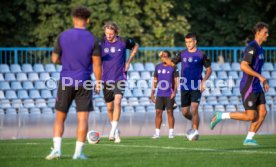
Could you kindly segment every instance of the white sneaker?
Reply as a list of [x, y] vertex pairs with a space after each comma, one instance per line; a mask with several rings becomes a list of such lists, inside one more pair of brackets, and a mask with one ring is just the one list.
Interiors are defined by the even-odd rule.
[[77, 159], [81, 160], [85, 160], [89, 158], [82, 153], [78, 155], [76, 154], [74, 154], [73, 157], [74, 160], [79, 160]]
[[47, 160], [59, 159], [61, 156], [61, 155], [60, 151], [59, 151], [52, 149], [51, 153], [47, 156], [44, 158]]
[[152, 138], [153, 139], [159, 139], [161, 137], [159, 135], [155, 134], [154, 134]]
[[169, 134], [168, 138], [171, 139], [175, 138], [174, 137], [174, 135], [173, 134]]
[[120, 143], [121, 141], [120, 135], [120, 131], [118, 130], [116, 130], [115, 133], [115, 139], [114, 143]]
[[109, 137], [109, 141], [114, 141], [115, 139], [114, 134], [110, 134], [112, 133], [110, 131]]

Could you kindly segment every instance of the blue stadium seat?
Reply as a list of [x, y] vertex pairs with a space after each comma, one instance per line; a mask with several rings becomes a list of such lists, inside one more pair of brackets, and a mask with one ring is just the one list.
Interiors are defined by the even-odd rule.
[[6, 115], [5, 114], [5, 113], [3, 109], [1, 107], [0, 110], [0, 116]]
[[203, 97], [207, 97], [210, 96], [210, 92], [209, 89], [206, 89], [202, 94]]
[[0, 73], [9, 73], [10, 71], [9, 66], [6, 64], [0, 64]]
[[224, 105], [228, 105], [229, 103], [228, 98], [225, 96], [222, 96], [218, 97], [218, 104]]
[[276, 70], [271, 72], [271, 77], [272, 79], [276, 79]]
[[229, 96], [229, 101], [230, 103], [229, 104], [237, 105], [242, 103], [241, 102], [238, 96], [231, 96], [230, 98]]
[[126, 88], [124, 93], [124, 97], [133, 97], [133, 95], [130, 89], [128, 88]]
[[143, 90], [147, 89], [148, 87], [148, 82], [145, 80], [138, 80], [137, 83], [137, 88]]
[[132, 80], [139, 80], [140, 78], [139, 72], [135, 71], [131, 72], [130, 71], [130, 75], [129, 79]]
[[146, 112], [153, 113], [155, 113], [156, 112], [155, 105], [153, 104], [146, 106]]
[[144, 96], [144, 95], [141, 89], [137, 88], [136, 88], [134, 89], [133, 90], [133, 95], [136, 97], [140, 97]]
[[236, 79], [240, 78], [239, 77], [238, 73], [236, 72], [238, 71], [229, 71], [229, 75], [228, 73], [229, 78]]
[[141, 79], [146, 80], [152, 79], [151, 78], [150, 72], [146, 71], [142, 71], [144, 72], [141, 72]]
[[24, 73], [20, 72], [22, 73], [17, 73], [16, 76], [17, 79], [15, 80], [20, 81], [27, 81], [28, 79], [26, 73]]
[[129, 72], [134, 71], [134, 69], [132, 64], [131, 62], [128, 70]]
[[234, 87], [232, 92], [234, 93], [231, 93], [235, 96], [240, 96], [240, 88], [238, 87]]
[[143, 97], [139, 99], [139, 104], [145, 106], [150, 105], [150, 99], [147, 97]]
[[123, 96], [121, 103], [122, 106], [127, 106], [128, 104], [128, 102], [126, 98], [124, 97]]
[[268, 71], [262, 71], [262, 75], [266, 78], [270, 78], [271, 76], [270, 77], [270, 72]]
[[240, 111], [245, 111], [244, 106], [242, 104], [238, 104], [240, 105], [237, 105], [237, 111], [242, 112]]
[[235, 106], [233, 105], [227, 105], [226, 108], [226, 112], [236, 112], [237, 111]]
[[106, 106], [105, 102], [103, 98], [98, 98], [94, 99], [94, 100], [96, 108], [97, 107], [99, 107]]
[[151, 72], [155, 71], [155, 65], [154, 64], [150, 62], [146, 62], [145, 65], [145, 70]]
[[11, 89], [15, 90], [19, 90], [23, 89], [21, 83], [22, 82], [16, 81], [12, 81], [11, 84]]
[[275, 87], [276, 89], [276, 79], [272, 79], [270, 80], [269, 81], [269, 86], [271, 87]]
[[217, 74], [218, 74], [218, 78], [221, 79], [227, 79], [228, 77], [226, 71], [218, 71]]
[[47, 105], [45, 99], [36, 99], [35, 102], [35, 106], [39, 108], [43, 108], [48, 106]]
[[203, 111], [205, 112], [209, 112], [213, 113], [214, 111], [214, 109], [212, 105], [207, 104], [203, 106]]
[[134, 63], [134, 70], [136, 71], [140, 71], [138, 72], [142, 71], [145, 71], [144, 66], [142, 63], [136, 62], [138, 63]]
[[139, 102], [137, 98], [135, 97], [130, 97], [128, 100], [128, 104], [132, 106], [136, 106], [139, 105]]
[[267, 95], [274, 96], [276, 95], [275, 87], [270, 87], [269, 91], [266, 93]]
[[38, 73], [28, 73], [28, 80], [31, 81], [38, 81], [39, 80]]
[[38, 99], [41, 98], [40, 94], [38, 90], [30, 90], [29, 93], [30, 98], [34, 99]]
[[44, 89], [45, 90], [41, 90], [41, 97], [45, 99], [49, 99], [53, 98], [53, 96], [50, 90]]
[[4, 81], [4, 78], [2, 73], [0, 73], [0, 81]]
[[9, 99], [17, 99], [17, 96], [15, 91], [13, 90], [6, 90], [5, 95], [6, 98]]
[[221, 96], [221, 93], [220, 89], [216, 88], [212, 90], [211, 89], [210, 95], [213, 96]]
[[148, 88], [144, 90], [144, 96], [146, 97], [150, 97], [151, 95], [151, 88]]
[[208, 98], [207, 96], [207, 99], [206, 103], [210, 105], [214, 105], [218, 104], [217, 99], [215, 96], [209, 96]]
[[43, 81], [50, 79], [50, 77], [49, 73], [45, 72], [41, 73], [40, 72], [39, 78], [42, 82]]
[[24, 81], [23, 84], [23, 89], [30, 90], [30, 89], [34, 89], [33, 83], [30, 81]]
[[3, 91], [1, 89], [0, 92], [0, 100], [3, 99], [5, 99], [5, 96]]
[[[271, 104], [271, 105], [273, 104], [273, 98], [271, 96], [267, 96], [268, 94], [267, 93], [265, 98], [266, 98], [266, 104]], [[274, 90], [275, 91], [275, 90]], [[275, 92], [274, 93], [275, 93]], [[275, 94], [274, 94], [275, 95]]]
[[22, 107], [19, 109], [19, 113], [17, 114], [24, 115], [29, 115], [29, 110], [26, 108]]
[[17, 115], [17, 112], [15, 108], [7, 108], [6, 111], [6, 115]]
[[224, 71], [231, 71], [231, 68], [229, 63], [228, 62], [224, 62], [226, 63], [221, 64], [220, 68]]
[[61, 72], [62, 68], [62, 65], [56, 65], [56, 70], [57, 72]]
[[[58, 72], [52, 72], [51, 74], [51, 78], [55, 79], [56, 81], [60, 79], [60, 73]], [[93, 75], [91, 75], [92, 80], [95, 80], [95, 76]], [[93, 79], [93, 77], [94, 77], [94, 78]]]
[[31, 64], [23, 64], [22, 67], [22, 71], [27, 73], [32, 72], [33, 72], [33, 69]]
[[240, 86], [240, 83], [241, 79], [236, 79], [235, 86], [238, 87]]
[[18, 64], [13, 64], [11, 65], [10, 66], [10, 71], [14, 73], [17, 73], [22, 72], [21, 69], [20, 65]]
[[46, 108], [42, 108], [41, 113], [42, 111], [42, 115], [49, 116], [53, 116], [54, 114], [53, 113], [53, 109], [49, 107], [44, 107]]
[[35, 107], [31, 108], [30, 109], [30, 116], [41, 116], [41, 112], [39, 108]]
[[0, 102], [1, 106], [0, 104], [0, 108], [4, 109], [11, 108], [11, 106], [10, 101], [6, 99], [2, 99]]
[[69, 110], [69, 114], [76, 114], [77, 112], [77, 111], [75, 107], [70, 107]]
[[217, 64], [219, 63], [213, 62], [212, 61], [211, 67], [213, 71], [220, 71], [221, 69], [219, 65]]
[[273, 64], [269, 62], [265, 62], [267, 63], [264, 63], [263, 68], [265, 71], [273, 71], [274, 69]]
[[225, 112], [225, 109], [223, 105], [215, 105], [215, 111], [221, 112]]
[[141, 113], [145, 113], [146, 111], [144, 106], [135, 106], [135, 112]]
[[22, 104], [22, 100], [20, 99], [13, 99], [11, 102], [12, 107], [15, 108], [21, 108], [23, 103]]
[[16, 80], [15, 75], [14, 73], [6, 73], [5, 75], [5, 79], [3, 80], [8, 81], [15, 81]]
[[231, 70], [236, 71], [240, 71], [240, 64], [236, 62], [234, 63], [232, 63], [231, 68]]
[[231, 90], [229, 89], [223, 89], [221, 92], [223, 96], [231, 96], [232, 94]]
[[41, 81], [35, 81], [34, 84], [35, 89], [46, 89], [45, 82]]
[[0, 89], [3, 90], [10, 90], [11, 88], [9, 82], [4, 81], [0, 81]]
[[[55, 108], [55, 104], [56, 100], [57, 99], [51, 98], [47, 100], [47, 106], [53, 108]], [[43, 96], [42, 95], [42, 97], [43, 97]]]
[[126, 106], [123, 108], [123, 112], [127, 112], [130, 113], [135, 112], [134, 108], [131, 106]]
[[45, 72], [44, 67], [42, 64], [35, 64], [33, 67], [33, 71], [38, 73]]
[[35, 105], [33, 99], [27, 99], [23, 100], [23, 106], [26, 108], [31, 108], [35, 107]]
[[45, 67], [45, 71], [50, 73], [51, 72], [56, 72], [57, 71], [54, 65], [55, 64], [46, 64]]

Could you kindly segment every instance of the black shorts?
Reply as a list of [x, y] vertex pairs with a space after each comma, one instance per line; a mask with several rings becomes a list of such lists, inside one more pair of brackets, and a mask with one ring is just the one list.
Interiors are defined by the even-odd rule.
[[173, 106], [175, 102], [175, 99], [171, 99], [170, 97], [161, 97], [157, 96], [156, 98], [155, 107], [156, 109], [161, 110], [165, 110], [165, 109], [169, 110], [173, 110]]
[[181, 107], [185, 107], [190, 106], [192, 102], [196, 103], [200, 103], [201, 97], [202, 94], [201, 94], [200, 90], [181, 90]]
[[73, 100], [75, 99], [77, 111], [86, 111], [88, 112], [93, 110], [92, 95], [92, 90], [90, 89], [86, 89], [82, 86], [79, 86], [77, 91], [75, 88], [76, 87], [65, 86], [65, 88], [66, 89], [62, 90], [62, 86], [60, 82], [59, 84], [58, 90], [57, 92], [56, 103], [55, 107], [57, 111], [58, 110], [67, 113]]
[[123, 80], [113, 83], [103, 83], [103, 91], [105, 102], [110, 102], [114, 101], [115, 96], [116, 94], [120, 94], [122, 95], [124, 94], [125, 86], [126, 82]]
[[247, 95], [245, 93], [241, 93], [243, 103], [245, 110], [257, 110], [257, 107], [261, 104], [266, 104], [266, 102], [264, 92], [260, 92], [258, 93], [250, 92], [252, 93], [248, 93], [250, 94], [246, 96], [248, 97], [244, 97]]

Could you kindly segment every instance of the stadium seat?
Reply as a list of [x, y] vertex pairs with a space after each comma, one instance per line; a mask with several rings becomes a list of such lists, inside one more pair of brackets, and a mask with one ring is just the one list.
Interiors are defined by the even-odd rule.
[[29, 98], [29, 96], [26, 90], [18, 90], [17, 93], [17, 97], [21, 99], [25, 99]]
[[107, 108], [108, 107], [104, 106], [100, 108], [100, 112], [105, 113], [109, 112], [107, 110]]
[[214, 111], [213, 106], [208, 104], [207, 104], [203, 106], [203, 111], [205, 112], [209, 112], [213, 113]]
[[94, 107], [93, 110], [94, 112], [99, 113], [100, 112], [100, 108], [98, 107]]
[[135, 106], [135, 112], [143, 113], [147, 112], [146, 111], [144, 106]]
[[27, 81], [28, 79], [26, 73], [24, 73], [20, 72], [22, 73], [17, 73], [16, 75], [17, 81]]
[[27, 81], [23, 82], [23, 89], [30, 90], [30, 89], [34, 89], [33, 83], [30, 81]]
[[219, 65], [217, 64], [219, 63], [213, 62], [212, 61], [211, 67], [213, 71], [220, 71], [221, 69]]
[[229, 71], [229, 75], [228, 73], [229, 78], [236, 79], [240, 78], [239, 77], [238, 73], [236, 72], [238, 71]]
[[131, 90], [128, 88], [126, 88], [124, 93], [124, 97], [133, 97]]
[[133, 80], [129, 79], [128, 81], [127, 79], [126, 86], [126, 87], [132, 90], [133, 89], [137, 87], [136, 84], [136, 80]]
[[244, 106], [242, 104], [238, 104], [240, 105], [237, 105], [237, 111], [241, 112], [244, 111], [245, 111]]
[[240, 88], [238, 87], [234, 87], [233, 89], [233, 93], [231, 93], [235, 96], [240, 96]]
[[44, 73], [40, 73], [39, 78], [42, 82], [43, 81], [50, 79], [50, 77], [49, 73], [43, 72]]
[[153, 104], [146, 106], [146, 112], [153, 113], [155, 113], [156, 112], [155, 105]]
[[140, 72], [141, 71], [145, 71], [144, 66], [142, 63], [136, 62], [138, 63], [134, 63], [134, 70]]
[[265, 64], [264, 62], [263, 69], [266, 71], [273, 71], [274, 69], [273, 65], [271, 64], [273, 63], [267, 62]]
[[270, 72], [268, 71], [262, 71], [262, 75], [266, 78], [268, 79], [272, 76], [270, 76]]
[[7, 108], [6, 111], [6, 115], [17, 115], [17, 112], [15, 108]]
[[229, 99], [229, 104], [237, 105], [242, 103], [241, 102], [238, 96], [231, 96]]
[[213, 96], [221, 96], [221, 92], [219, 88], [214, 88], [216, 89], [211, 90], [210, 95]]
[[35, 107], [35, 105], [33, 99], [27, 99], [23, 100], [23, 106], [26, 108], [31, 108]]
[[226, 71], [218, 71], [217, 74], [218, 78], [221, 79], [227, 79], [228, 77]]
[[239, 87], [240, 85], [241, 79], [237, 79], [235, 83], [235, 87]]
[[97, 107], [99, 107], [106, 106], [105, 102], [103, 98], [98, 98], [94, 99], [94, 100], [96, 108]]
[[45, 67], [45, 71], [50, 73], [51, 72], [56, 72], [57, 71], [54, 65], [55, 64], [46, 64]]
[[13, 99], [11, 102], [12, 107], [15, 108], [20, 108], [24, 105], [22, 105], [22, 101], [19, 99]]
[[226, 63], [221, 64], [220, 68], [224, 71], [231, 71], [231, 68], [229, 63], [228, 62], [224, 62]]
[[130, 71], [130, 75], [129, 79], [132, 80], [139, 80], [140, 78], [139, 72], [135, 71], [131, 72]]
[[150, 105], [150, 101], [148, 97], [143, 97], [139, 99], [139, 104], [144, 106], [149, 105]]
[[231, 90], [229, 89], [224, 89], [221, 91], [223, 96], [231, 96], [232, 94]]
[[2, 99], [0, 102], [1, 106], [0, 104], [0, 108], [4, 109], [11, 108], [11, 106], [10, 101], [6, 99]]
[[236, 62], [234, 63], [232, 63], [231, 66], [231, 70], [236, 71], [240, 71], [240, 64]]
[[14, 73], [6, 73], [5, 76], [4, 80], [7, 81], [15, 81], [16, 80], [15, 75]]
[[17, 73], [22, 72], [21, 69], [20, 65], [18, 64], [13, 64], [11, 65], [10, 66], [10, 71], [13, 73]]
[[0, 73], [0, 81], [4, 81], [4, 78], [2, 73]]
[[270, 87], [269, 91], [265, 94], [272, 96], [276, 96], [276, 94], [275, 87]]
[[136, 97], [140, 97], [144, 96], [144, 95], [141, 89], [137, 88], [136, 88], [134, 89], [133, 90], [133, 95]]
[[45, 99], [49, 99], [53, 98], [52, 94], [50, 90], [44, 89], [45, 90], [41, 90], [41, 97]]
[[271, 72], [271, 77], [272, 79], [276, 79], [276, 70]]
[[141, 79], [146, 80], [152, 79], [151, 78], [150, 72], [146, 71], [142, 71], [144, 72], [141, 72]]
[[35, 107], [36, 108], [31, 108], [30, 111], [30, 116], [40, 116], [41, 114], [41, 113], [40, 109]]
[[221, 112], [225, 112], [225, 109], [223, 105], [215, 105], [215, 111]]
[[147, 80], [138, 80], [137, 83], [137, 88], [143, 90], [147, 89], [148, 88], [148, 84]]
[[148, 88], [144, 90], [144, 96], [146, 97], [150, 97], [151, 95], [151, 88]]
[[[53, 108], [55, 108], [55, 104], [56, 100], [57, 99], [51, 98], [47, 100], [47, 106]], [[43, 97], [43, 96], [42, 95], [42, 97]]]
[[26, 73], [33, 72], [33, 68], [32, 68], [31, 64], [23, 64], [22, 67], [22, 71]]
[[219, 97], [218, 98], [218, 104], [227, 105], [229, 104], [228, 98], [225, 96], [221, 96]]
[[22, 82], [16, 81], [12, 81], [11, 84], [11, 89], [15, 90], [19, 90], [23, 89], [21, 83]]
[[9, 82], [5, 81], [0, 81], [0, 89], [3, 90], [10, 90], [11, 88]]
[[[57, 89], [53, 89], [55, 90], [52, 90], [52, 95], [55, 99], [57, 95]], [[101, 97], [103, 97], [102, 95]], [[102, 94], [102, 91], [101, 92]]]
[[6, 90], [5, 95], [6, 98], [9, 99], [17, 99], [17, 96], [15, 91], [13, 90]]
[[[60, 73], [58, 72], [52, 72], [51, 74], [51, 78], [55, 79], [56, 81], [60, 79]], [[95, 80], [95, 77], [94, 74], [92, 78], [91, 76], [92, 80]], [[94, 77], [94, 78], [93, 79], [93, 77]]]
[[6, 115], [5, 114], [4, 110], [0, 108], [0, 116]]
[[226, 108], [226, 112], [236, 112], [237, 111], [235, 106], [233, 105], [227, 105]]
[[42, 115], [49, 116], [53, 116], [54, 114], [53, 113], [53, 109], [49, 107], [44, 107], [46, 108], [42, 108], [41, 113], [42, 111]]
[[134, 108], [131, 106], [126, 106], [123, 108], [123, 112], [127, 112], [130, 113], [135, 112]]
[[68, 113], [71, 114], [76, 114], [77, 112], [76, 107], [72, 107], [72, 105], [69, 109]]
[[35, 102], [35, 106], [39, 108], [43, 108], [48, 106], [47, 105], [45, 99], [36, 99]]
[[23, 115], [29, 115], [29, 110], [27, 108], [21, 107], [23, 108], [19, 108], [18, 114]]
[[128, 101], [127, 100], [125, 97], [123, 97], [121, 102], [121, 106], [127, 106], [128, 105]]
[[210, 79], [217, 79], [217, 76], [216, 71], [212, 71], [212, 73], [210, 77]]
[[132, 64], [131, 62], [128, 70], [129, 72], [134, 71], [134, 69]]
[[35, 81], [39, 80], [38, 73], [28, 73], [28, 80], [31, 81]]
[[38, 90], [42, 89], [46, 89], [45, 82], [41, 81], [35, 81], [34, 84], [35, 89], [40, 89]]
[[[266, 98], [266, 104], [273, 104], [273, 98], [271, 96], [266, 96], [265, 98]], [[276, 95], [274, 94], [274, 95]], [[275, 90], [274, 90], [275, 91]], [[275, 93], [275, 92], [274, 93]]]
[[33, 71], [38, 73], [45, 72], [44, 67], [42, 64], [35, 64], [33, 67]]
[[206, 103], [210, 105], [214, 105], [218, 104], [217, 99], [215, 96], [209, 96], [208, 98], [207, 96], [207, 99]]
[[206, 89], [202, 94], [203, 97], [207, 97], [210, 96], [210, 92], [209, 89]]
[[56, 70], [57, 72], [61, 72], [62, 68], [62, 65], [56, 65]]
[[132, 106], [136, 106], [139, 105], [139, 102], [137, 98], [135, 97], [130, 97], [128, 100], [128, 104]]
[[151, 62], [147, 62], [146, 64], [145, 62], [145, 70], [151, 72], [155, 71], [155, 65], [152, 63]]
[[10, 71], [9, 66], [6, 64], [0, 64], [0, 72], [3, 73], [9, 73]]
[[35, 99], [41, 98], [40, 94], [38, 90], [30, 90], [29, 94], [30, 98]]
[[5, 99], [5, 96], [3, 90], [0, 90], [0, 99]]
[[276, 79], [272, 79], [270, 80], [269, 81], [269, 86], [271, 87], [275, 87], [276, 89]]

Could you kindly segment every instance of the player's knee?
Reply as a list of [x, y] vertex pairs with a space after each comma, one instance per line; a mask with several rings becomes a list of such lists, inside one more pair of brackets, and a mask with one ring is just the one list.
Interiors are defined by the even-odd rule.
[[107, 107], [107, 111], [109, 112], [113, 112], [113, 107]]
[[246, 120], [249, 121], [253, 121], [255, 119], [255, 115], [251, 114], [250, 115], [246, 115]]
[[167, 115], [169, 116], [173, 116], [173, 110], [167, 110]]

